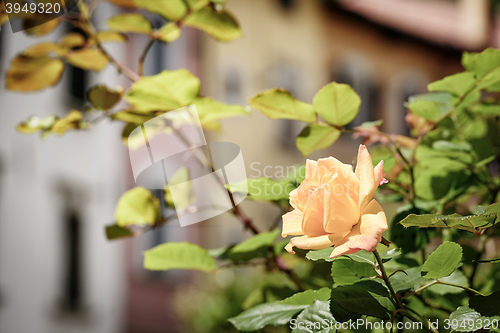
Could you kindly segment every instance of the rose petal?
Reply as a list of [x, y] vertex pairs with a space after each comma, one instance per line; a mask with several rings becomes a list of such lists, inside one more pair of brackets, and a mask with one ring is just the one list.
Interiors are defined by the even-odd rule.
[[295, 237], [290, 240], [290, 244], [297, 248], [304, 249], [321, 249], [329, 247], [333, 245], [335, 241], [338, 241], [339, 235], [326, 234], [321, 236], [311, 237], [307, 236]]
[[313, 178], [313, 175], [317, 167], [317, 162], [312, 160], [307, 159], [306, 162], [306, 166], [305, 179], [309, 179]]
[[383, 184], [384, 176], [384, 161], [382, 160], [375, 166], [374, 170], [375, 186], [377, 187], [382, 184]]
[[375, 178], [373, 166], [371, 158], [366, 146], [360, 145], [358, 152], [358, 158], [355, 173], [359, 180], [360, 185], [359, 190], [359, 206], [362, 211], [372, 198], [378, 186], [375, 183]]
[[295, 254], [295, 251], [293, 251], [293, 247], [291, 243], [289, 243], [285, 246], [285, 250], [290, 253], [293, 254]]
[[[342, 173], [345, 168], [347, 166], [335, 158], [331, 157], [327, 158], [323, 158], [318, 160], [316, 169], [313, 175], [313, 178], [319, 181], [321, 180], [322, 176], [328, 175], [329, 176], [333, 175], [337, 173]], [[352, 172], [352, 167], [351, 170]]]
[[282, 220], [283, 218], [282, 237], [290, 235], [303, 235], [304, 233], [302, 229], [302, 225], [303, 213], [297, 209], [296, 209], [283, 215]]
[[387, 220], [384, 212], [381, 206], [373, 199], [367, 206], [363, 213], [359, 224], [355, 226], [351, 232], [346, 237], [336, 244], [331, 254], [330, 259], [341, 255], [350, 254], [357, 252], [360, 250], [365, 250], [370, 252], [374, 251], [377, 245], [381, 240], [382, 234], [387, 228]]
[[302, 182], [298, 188], [290, 192], [290, 203], [292, 207], [301, 211], [304, 211], [306, 203], [311, 195], [320, 185], [320, 183], [313, 179], [307, 179]]
[[358, 223], [360, 218], [360, 213], [357, 201], [354, 200], [347, 192], [344, 185], [337, 180], [339, 179], [335, 179], [328, 183], [325, 189], [324, 222], [324, 230], [329, 233], [342, 233], [346, 235], [351, 231], [352, 227]]
[[325, 200], [324, 199], [325, 190], [323, 187], [319, 187], [316, 191], [311, 194], [304, 209], [302, 225], [302, 228], [304, 235], [311, 236], [318, 236], [326, 234], [326, 233], [323, 227], [324, 211]]

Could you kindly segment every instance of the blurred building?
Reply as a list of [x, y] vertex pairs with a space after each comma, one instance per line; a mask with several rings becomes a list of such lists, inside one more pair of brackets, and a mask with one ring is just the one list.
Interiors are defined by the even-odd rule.
[[[213, 248], [243, 239], [249, 235], [233, 217], [225, 216], [185, 228], [172, 224], [133, 240], [109, 242], [104, 238], [103, 227], [113, 222], [114, 207], [121, 193], [133, 185], [126, 149], [120, 141], [121, 123], [103, 122], [88, 132], [67, 133], [61, 138], [53, 136], [43, 140], [36, 135], [26, 136], [15, 131], [16, 125], [31, 115], [66, 114], [71, 108], [84, 109], [86, 88], [98, 82], [114, 86], [128, 83], [110, 65], [100, 74], [87, 74], [69, 67], [58, 86], [33, 94], [19, 94], [0, 89], [0, 333], [72, 332], [105, 333], [122, 332], [135, 333], [184, 332], [171, 304], [177, 286], [190, 281], [190, 276], [183, 272], [153, 273], [142, 269], [142, 251], [166, 241], [189, 240]], [[227, 44], [219, 43], [194, 30], [184, 29], [182, 38], [169, 45], [156, 44], [147, 56], [145, 73], [151, 75], [166, 69], [187, 68], [201, 78], [203, 94], [228, 103], [246, 104], [246, 99], [261, 91], [275, 87], [287, 88], [300, 100], [311, 102], [316, 91], [332, 80], [351, 84], [363, 100], [360, 114], [355, 124], [370, 120], [384, 119], [383, 128], [389, 132], [406, 133], [404, 102], [412, 95], [424, 92], [428, 83], [461, 70], [460, 59], [462, 50], [478, 50], [488, 46], [500, 47], [500, 21], [487, 0], [440, 1], [436, 0], [228, 0], [227, 8], [239, 19], [244, 35], [240, 40]], [[249, 177], [279, 176], [287, 166], [304, 163], [304, 159], [295, 147], [295, 138], [305, 124], [287, 120], [270, 120], [255, 110], [251, 116], [224, 120], [221, 133], [206, 133], [209, 140], [234, 142], [241, 146]], [[4, 25], [0, 40], [0, 85], [5, 86], [5, 72], [12, 58], [35, 41], [21, 33], [12, 34]], [[147, 37], [133, 35], [129, 44], [107, 46], [110, 52], [134, 69]], [[353, 161], [357, 143], [345, 135], [331, 148], [312, 154], [312, 158], [335, 156], [347, 163]], [[263, 228], [282, 213], [271, 205], [245, 202], [242, 208]], [[96, 21], [102, 28], [106, 19], [122, 10], [102, 2], [96, 9]], [[39, 41], [56, 39], [68, 30], [61, 26], [56, 32]], [[163, 21], [152, 17], [154, 26], [159, 27]]]

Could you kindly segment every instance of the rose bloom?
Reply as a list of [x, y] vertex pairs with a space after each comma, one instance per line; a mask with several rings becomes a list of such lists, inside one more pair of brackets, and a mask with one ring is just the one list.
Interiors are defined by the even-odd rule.
[[290, 204], [295, 209], [283, 216], [283, 223], [282, 236], [294, 235], [299, 237], [293, 237], [285, 248], [288, 252], [293, 253], [293, 247], [304, 249], [321, 249], [334, 246], [330, 258], [346, 254], [351, 254], [361, 250], [372, 252], [381, 240], [382, 234], [387, 228], [387, 220], [384, 212], [378, 202], [372, 199], [378, 186], [387, 182], [383, 177], [383, 171], [384, 165], [382, 160], [374, 169], [369, 152], [364, 145], [360, 145], [358, 153], [357, 167], [354, 173], [351, 165], [347, 165], [332, 157], [321, 159], [317, 161], [306, 160], [306, 177], [299, 187], [290, 193]]

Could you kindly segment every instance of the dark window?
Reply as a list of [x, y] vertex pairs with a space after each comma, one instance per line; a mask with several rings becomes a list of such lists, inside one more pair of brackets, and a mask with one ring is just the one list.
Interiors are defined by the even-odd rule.
[[63, 309], [68, 312], [73, 313], [77, 312], [81, 310], [82, 300], [81, 265], [82, 261], [81, 254], [81, 224], [78, 214], [74, 211], [68, 210], [64, 223], [64, 232], [65, 248], [64, 272]]
[[[88, 86], [88, 76], [87, 71], [77, 67], [68, 64], [68, 72], [69, 86], [68, 84], [69, 93], [76, 103], [80, 104], [84, 102], [85, 100], [86, 91]], [[87, 38], [86, 34], [79, 28], [73, 27], [67, 32], [73, 32], [82, 34], [86, 38]]]
[[295, 0], [278, 0], [279, 3], [283, 9], [288, 10], [292, 9], [295, 3]]

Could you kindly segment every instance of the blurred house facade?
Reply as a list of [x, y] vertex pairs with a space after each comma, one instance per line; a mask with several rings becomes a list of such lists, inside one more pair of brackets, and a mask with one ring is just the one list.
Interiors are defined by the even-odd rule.
[[[104, 237], [103, 226], [112, 223], [114, 207], [121, 193], [133, 185], [129, 169], [127, 151], [120, 141], [121, 123], [101, 123], [89, 132], [67, 133], [62, 138], [52, 137], [42, 140], [36, 135], [27, 136], [15, 132], [16, 125], [31, 115], [64, 114], [72, 108], [84, 108], [84, 88], [98, 82], [113, 86], [130, 84], [118, 76], [115, 69], [110, 66], [101, 73], [84, 75], [70, 68], [57, 86], [35, 94], [19, 94], [0, 89], [0, 333], [71, 332], [105, 333], [120, 332], [137, 333], [184, 332], [172, 306], [175, 289], [180, 283], [190, 283], [190, 275], [183, 272], [152, 273], [142, 269], [142, 251], [164, 242], [189, 240], [213, 248], [235, 242], [249, 236], [232, 216], [223, 216], [184, 229], [174, 222], [134, 240], [108, 242]], [[147, 56], [145, 74], [152, 75], [166, 69], [187, 68], [201, 78], [203, 94], [228, 103], [247, 104], [245, 99], [274, 86], [288, 89], [300, 100], [311, 102], [316, 91], [332, 80], [351, 84], [364, 100], [356, 124], [369, 120], [384, 119], [383, 128], [389, 132], [406, 133], [404, 101], [411, 95], [424, 92], [428, 83], [460, 70], [460, 51], [500, 45], [500, 20], [496, 19], [487, 0], [434, 1], [418, 0], [371, 0], [368, 7], [365, 0], [328, 1], [322, 0], [229, 0], [227, 6], [239, 20], [244, 34], [241, 39], [229, 44], [218, 43], [197, 31], [186, 29], [179, 40], [169, 45], [156, 44]], [[304, 159], [295, 147], [295, 138], [304, 124], [286, 120], [271, 120], [254, 110], [250, 116], [223, 120], [221, 133], [207, 133], [207, 140], [235, 142], [241, 147], [249, 177], [275, 176], [288, 166], [303, 163]], [[21, 33], [13, 34], [4, 26], [0, 43], [0, 69], [4, 74], [12, 58], [35, 41]], [[129, 44], [107, 46], [110, 52], [134, 69], [147, 38], [133, 35]], [[357, 143], [349, 137], [341, 137], [333, 147], [310, 155], [315, 158], [333, 155], [347, 163], [354, 161]], [[245, 201], [242, 208], [263, 228], [270, 224], [269, 217], [279, 217], [280, 213], [275, 207]], [[122, 10], [102, 2], [96, 11], [98, 25], [104, 28], [106, 19]], [[66, 31], [60, 30], [44, 39], [56, 39]], [[5, 76], [1, 75], [0, 84], [5, 86]], [[162, 21], [152, 22], [159, 27]]]

